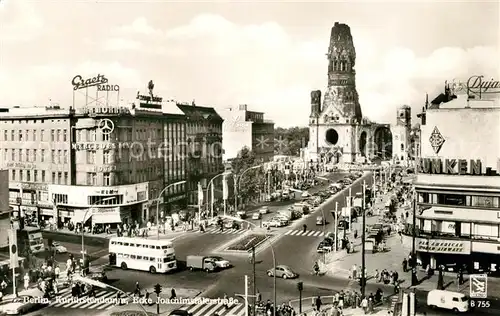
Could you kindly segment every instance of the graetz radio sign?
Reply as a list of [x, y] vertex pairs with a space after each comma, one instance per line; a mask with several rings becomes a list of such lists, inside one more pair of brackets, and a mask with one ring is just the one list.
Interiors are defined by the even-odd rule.
[[108, 84], [108, 79], [103, 75], [99, 74], [92, 78], [88, 78], [86, 79], [79, 75], [74, 76], [72, 80], [73, 89], [76, 90], [92, 87], [97, 87], [97, 91], [119, 91], [120, 87], [117, 85], [112, 85]]

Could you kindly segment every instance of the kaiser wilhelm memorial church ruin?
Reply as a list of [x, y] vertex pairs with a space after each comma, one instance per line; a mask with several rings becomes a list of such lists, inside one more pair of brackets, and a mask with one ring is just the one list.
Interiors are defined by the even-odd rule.
[[[363, 116], [356, 87], [356, 74], [355, 69], [356, 53], [349, 25], [336, 22], [331, 31], [330, 43], [327, 55], [328, 63], [328, 83], [322, 101], [322, 94], [320, 90], [311, 91], [311, 111], [309, 121], [309, 142], [305, 155], [307, 160], [326, 163], [361, 163], [374, 159], [391, 160], [408, 160], [409, 134], [411, 127], [411, 110], [409, 106], [401, 106], [397, 112], [397, 124], [391, 128], [390, 124], [380, 124], [371, 122]], [[394, 142], [398, 144], [397, 150], [392, 151]]]

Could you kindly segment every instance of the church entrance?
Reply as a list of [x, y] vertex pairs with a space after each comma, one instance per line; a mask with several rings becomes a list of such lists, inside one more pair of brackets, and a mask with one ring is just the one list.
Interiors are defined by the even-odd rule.
[[384, 160], [388, 160], [392, 159], [392, 154], [393, 150], [392, 145], [392, 134], [389, 128], [381, 126], [376, 129], [374, 135], [374, 146], [375, 144], [374, 156], [380, 159]]
[[367, 133], [364, 131], [363, 131], [360, 136], [359, 143], [359, 151], [363, 157], [367, 157], [366, 144], [367, 146]]

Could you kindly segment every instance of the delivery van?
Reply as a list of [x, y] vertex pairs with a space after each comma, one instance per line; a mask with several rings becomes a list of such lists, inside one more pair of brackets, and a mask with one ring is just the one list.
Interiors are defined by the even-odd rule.
[[464, 313], [469, 311], [469, 298], [465, 295], [461, 293], [443, 290], [432, 290], [428, 292], [427, 301], [427, 305], [432, 308], [438, 308], [450, 310], [454, 312], [460, 312]]

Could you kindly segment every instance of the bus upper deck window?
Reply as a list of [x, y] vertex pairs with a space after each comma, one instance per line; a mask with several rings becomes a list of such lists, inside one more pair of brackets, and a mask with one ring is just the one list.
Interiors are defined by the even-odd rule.
[[130, 247], [134, 247], [135, 245], [136, 244], [130, 243]]
[[111, 240], [111, 244], [114, 245], [117, 243], [113, 241], [112, 242]]
[[149, 247], [150, 249], [154, 249], [156, 247], [154, 245], [150, 245]]
[[129, 246], [129, 243], [125, 243], [122, 245], [126, 246]]
[[156, 249], [161, 249], [160, 246], [156, 246]]
[[150, 261], [154, 262], [155, 260], [154, 261], [155, 258], [154, 257], [150, 257]]
[[148, 248], [148, 245], [143, 245], [143, 248]]

